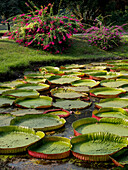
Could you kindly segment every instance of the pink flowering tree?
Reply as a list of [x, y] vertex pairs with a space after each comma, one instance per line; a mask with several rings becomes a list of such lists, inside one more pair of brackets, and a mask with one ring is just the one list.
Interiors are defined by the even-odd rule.
[[[57, 16], [54, 16], [52, 11], [53, 5], [51, 4], [47, 4], [49, 5], [45, 7], [40, 9], [35, 6], [33, 6], [34, 10], [33, 11], [31, 7], [31, 12], [28, 14], [22, 14], [15, 17], [13, 17], [13, 26], [12, 31], [6, 34], [7, 35], [9, 36], [9, 39], [14, 39], [17, 43], [22, 44], [26, 47], [30, 46], [33, 47], [54, 53], [61, 53], [70, 46], [71, 46], [71, 42], [70, 37], [74, 34], [72, 33], [77, 33], [78, 29], [83, 29], [82, 25], [79, 21], [74, 18], [69, 18], [65, 16], [60, 17], [56, 15]], [[27, 6], [29, 6], [28, 3]]]

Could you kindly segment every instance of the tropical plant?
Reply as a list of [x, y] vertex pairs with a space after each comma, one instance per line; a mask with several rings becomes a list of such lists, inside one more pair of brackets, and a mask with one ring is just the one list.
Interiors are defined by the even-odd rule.
[[73, 18], [69, 18], [65, 16], [60, 17], [53, 15], [53, 6], [52, 4], [48, 4], [48, 6], [39, 8], [37, 7], [31, 2], [31, 7], [33, 4], [34, 11], [29, 5], [27, 2], [26, 5], [30, 7], [31, 12], [27, 14], [22, 14], [15, 17], [13, 17], [13, 23], [14, 25], [12, 31], [6, 34], [9, 36], [9, 39], [13, 39], [20, 44], [22, 44], [27, 47], [28, 46], [36, 47], [37, 48], [41, 48], [42, 50], [46, 50], [55, 53], [60, 53], [66, 49], [67, 47], [71, 46], [71, 42], [70, 38], [72, 34], [77, 32], [78, 28], [82, 28], [83, 27], [81, 23], [77, 20]]

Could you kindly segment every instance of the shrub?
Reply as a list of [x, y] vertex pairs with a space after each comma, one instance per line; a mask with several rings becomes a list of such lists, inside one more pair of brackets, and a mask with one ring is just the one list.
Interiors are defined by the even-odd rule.
[[106, 26], [101, 23], [103, 22], [97, 22], [99, 23], [95, 26], [93, 26], [87, 29], [85, 34], [83, 35], [85, 35], [85, 39], [87, 39], [89, 44], [96, 46], [104, 50], [108, 50], [120, 45], [121, 43], [122, 37], [123, 27], [125, 24], [121, 26]]
[[35, 6], [34, 7], [35, 10], [33, 10], [28, 14], [22, 14], [17, 16], [13, 18], [13, 23], [14, 25], [11, 32], [8, 33], [9, 39], [13, 39], [20, 44], [23, 44], [25, 47], [30, 46], [34, 47], [51, 52], [56, 53], [60, 53], [66, 49], [67, 47], [71, 46], [71, 42], [70, 38], [72, 34], [77, 32], [78, 28], [83, 28], [82, 24], [77, 20], [73, 18], [69, 18], [65, 16], [60, 17], [56, 15], [55, 17], [52, 12], [53, 5], [49, 4], [45, 7], [40, 9]]

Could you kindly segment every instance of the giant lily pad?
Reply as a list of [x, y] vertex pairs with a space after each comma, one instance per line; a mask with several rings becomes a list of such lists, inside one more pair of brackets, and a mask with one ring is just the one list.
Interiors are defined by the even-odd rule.
[[5, 87], [0, 87], [0, 95], [4, 92], [8, 91], [9, 90], [13, 88]]
[[120, 108], [116, 108], [110, 107], [112, 108], [107, 107], [109, 108], [102, 108], [98, 110], [94, 110], [92, 113], [92, 117], [96, 118], [98, 120], [102, 118], [103, 117], [110, 117], [123, 118], [128, 119], [128, 115], [127, 111], [123, 110], [125, 109]]
[[10, 113], [11, 115], [18, 116], [22, 116], [28, 114], [42, 114], [43, 112], [42, 108], [41, 110], [39, 109], [40, 110], [34, 109], [26, 109], [18, 108], [14, 108]]
[[121, 137], [120, 136], [109, 133], [97, 132], [99, 133], [90, 133], [83, 135], [78, 136], [71, 139], [71, 143], [72, 147], [71, 150], [74, 156], [80, 159], [88, 161], [108, 161], [109, 159], [109, 155], [111, 155], [127, 146], [128, 140], [127, 138]]
[[3, 96], [7, 96], [11, 98], [27, 97], [38, 97], [39, 95], [39, 94], [36, 90], [28, 89], [17, 89], [15, 90], [9, 90], [5, 92], [2, 93]]
[[30, 78], [24, 77], [25, 82], [30, 83], [38, 83], [36, 84], [41, 83], [45, 83], [46, 79], [47, 78], [41, 78], [43, 79], [39, 78]]
[[104, 98], [113, 98], [117, 97], [121, 94], [127, 92], [125, 90], [120, 88], [121, 89], [117, 88], [105, 87], [100, 87], [98, 88], [94, 88], [90, 90], [90, 95], [95, 97]]
[[85, 68], [85, 65], [73, 64], [69, 65], [61, 66], [61, 69], [72, 69]]
[[9, 114], [5, 113], [7, 114], [0, 113], [0, 126], [9, 126], [10, 125], [10, 121], [15, 117], [13, 116], [12, 115], [8, 113]]
[[104, 80], [99, 83], [103, 86], [117, 88], [115, 87], [120, 87], [124, 85], [128, 85], [128, 80], [126, 79], [115, 79], [117, 80], [113, 79], [115, 80], [111, 79], [113, 80]]
[[0, 87], [4, 87], [13, 88], [17, 85], [25, 82], [24, 81], [23, 79], [18, 79], [16, 80], [2, 83], [0, 83]]
[[127, 119], [117, 118], [101, 118], [99, 121], [94, 118], [82, 118], [84, 119], [80, 119], [72, 123], [74, 124], [72, 124], [74, 131], [75, 135], [77, 136], [81, 134], [85, 134], [95, 132], [107, 132], [115, 134], [121, 136], [128, 136], [128, 123]]
[[43, 67], [40, 67], [40, 71], [44, 71], [52, 73], [59, 71], [59, 67], [47, 66]]
[[40, 92], [41, 91], [48, 90], [50, 86], [48, 84], [40, 83], [39, 84], [33, 83], [27, 83], [25, 84], [20, 84], [17, 86], [15, 87], [18, 89], [31, 89], [36, 90]]
[[101, 80], [100, 76], [106, 76], [107, 72], [108, 71], [102, 70], [89, 70], [91, 69], [83, 71], [87, 76], [89, 76], [90, 79], [99, 80]]
[[[115, 79], [121, 76], [122, 76], [122, 74], [118, 72], [107, 72], [103, 71], [105, 72], [100, 72], [100, 75], [99, 73], [95, 74], [97, 73], [91, 75], [92, 77], [92, 79], [100, 80], [111, 79]], [[94, 79], [94, 77], [95, 77], [95, 78]]]
[[87, 86], [91, 88], [99, 85], [100, 82], [98, 81], [93, 80], [89, 79], [81, 79], [83, 80], [78, 80], [76, 81], [71, 83], [72, 86]]
[[66, 84], [70, 84], [75, 81], [77, 80], [81, 80], [80, 79], [79, 77], [68, 76], [64, 75], [65, 76], [52, 76], [51, 78], [47, 79], [51, 84], [60, 84], [61, 85]]
[[66, 75], [74, 76], [83, 77], [85, 74], [81, 72], [77, 72], [69, 71], [64, 74]]
[[0, 107], [7, 107], [12, 105], [14, 101], [13, 99], [10, 99], [6, 97], [2, 96], [0, 96]]
[[70, 139], [63, 137], [54, 136], [50, 137], [45, 137], [40, 143], [40, 145], [34, 146], [29, 147], [28, 151], [29, 155], [30, 155], [37, 158], [50, 159], [60, 159], [68, 157], [70, 154], [70, 147], [71, 149]]
[[57, 101], [53, 103], [53, 106], [58, 108], [69, 109], [81, 109], [89, 107], [91, 104], [91, 103], [86, 102], [79, 100], [57, 100]]
[[26, 98], [22, 97], [24, 98], [19, 98], [15, 100], [15, 105], [19, 107], [28, 108], [48, 108], [52, 106], [52, 98], [47, 96], [41, 96], [37, 98]]
[[124, 148], [124, 149], [116, 153], [111, 156], [110, 157], [116, 166], [119, 166], [125, 169], [124, 165], [128, 164], [128, 149], [126, 148]]
[[100, 102], [99, 103], [95, 103], [95, 105], [97, 108], [110, 107], [123, 108], [127, 108], [128, 104], [128, 99], [114, 98], [107, 98], [109, 99], [104, 99], [100, 100]]
[[87, 86], [65, 86], [64, 89], [69, 89], [73, 90], [77, 92], [81, 92], [86, 93], [84, 92], [89, 92], [90, 88]]
[[[52, 96], [59, 98], [66, 99], [74, 99], [82, 97], [85, 97], [85, 95], [82, 94], [74, 91], [75, 90], [60, 88], [55, 88], [57, 89], [53, 89], [50, 91]], [[89, 95], [86, 94], [87, 97]]]
[[0, 153], [2, 154], [19, 153], [27, 150], [28, 146], [35, 144], [35, 143], [40, 141], [45, 135], [43, 132], [36, 132], [32, 129], [26, 127], [10, 126], [2, 126], [4, 127], [0, 127]]
[[35, 128], [33, 129], [38, 130], [47, 131], [57, 129], [63, 126], [66, 122], [64, 118], [59, 118], [59, 116], [44, 114], [35, 114], [37, 115], [31, 114], [33, 115], [29, 115], [19, 116], [11, 120], [10, 124], [13, 125], [22, 126], [26, 126], [30, 128]]

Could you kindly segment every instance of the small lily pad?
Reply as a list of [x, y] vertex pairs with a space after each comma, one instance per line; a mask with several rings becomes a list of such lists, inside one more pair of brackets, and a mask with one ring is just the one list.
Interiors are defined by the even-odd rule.
[[44, 114], [48, 114], [55, 115], [61, 117], [68, 117], [70, 114], [70, 112], [66, 110], [62, 109], [51, 109], [53, 110], [48, 110], [42, 113]]

